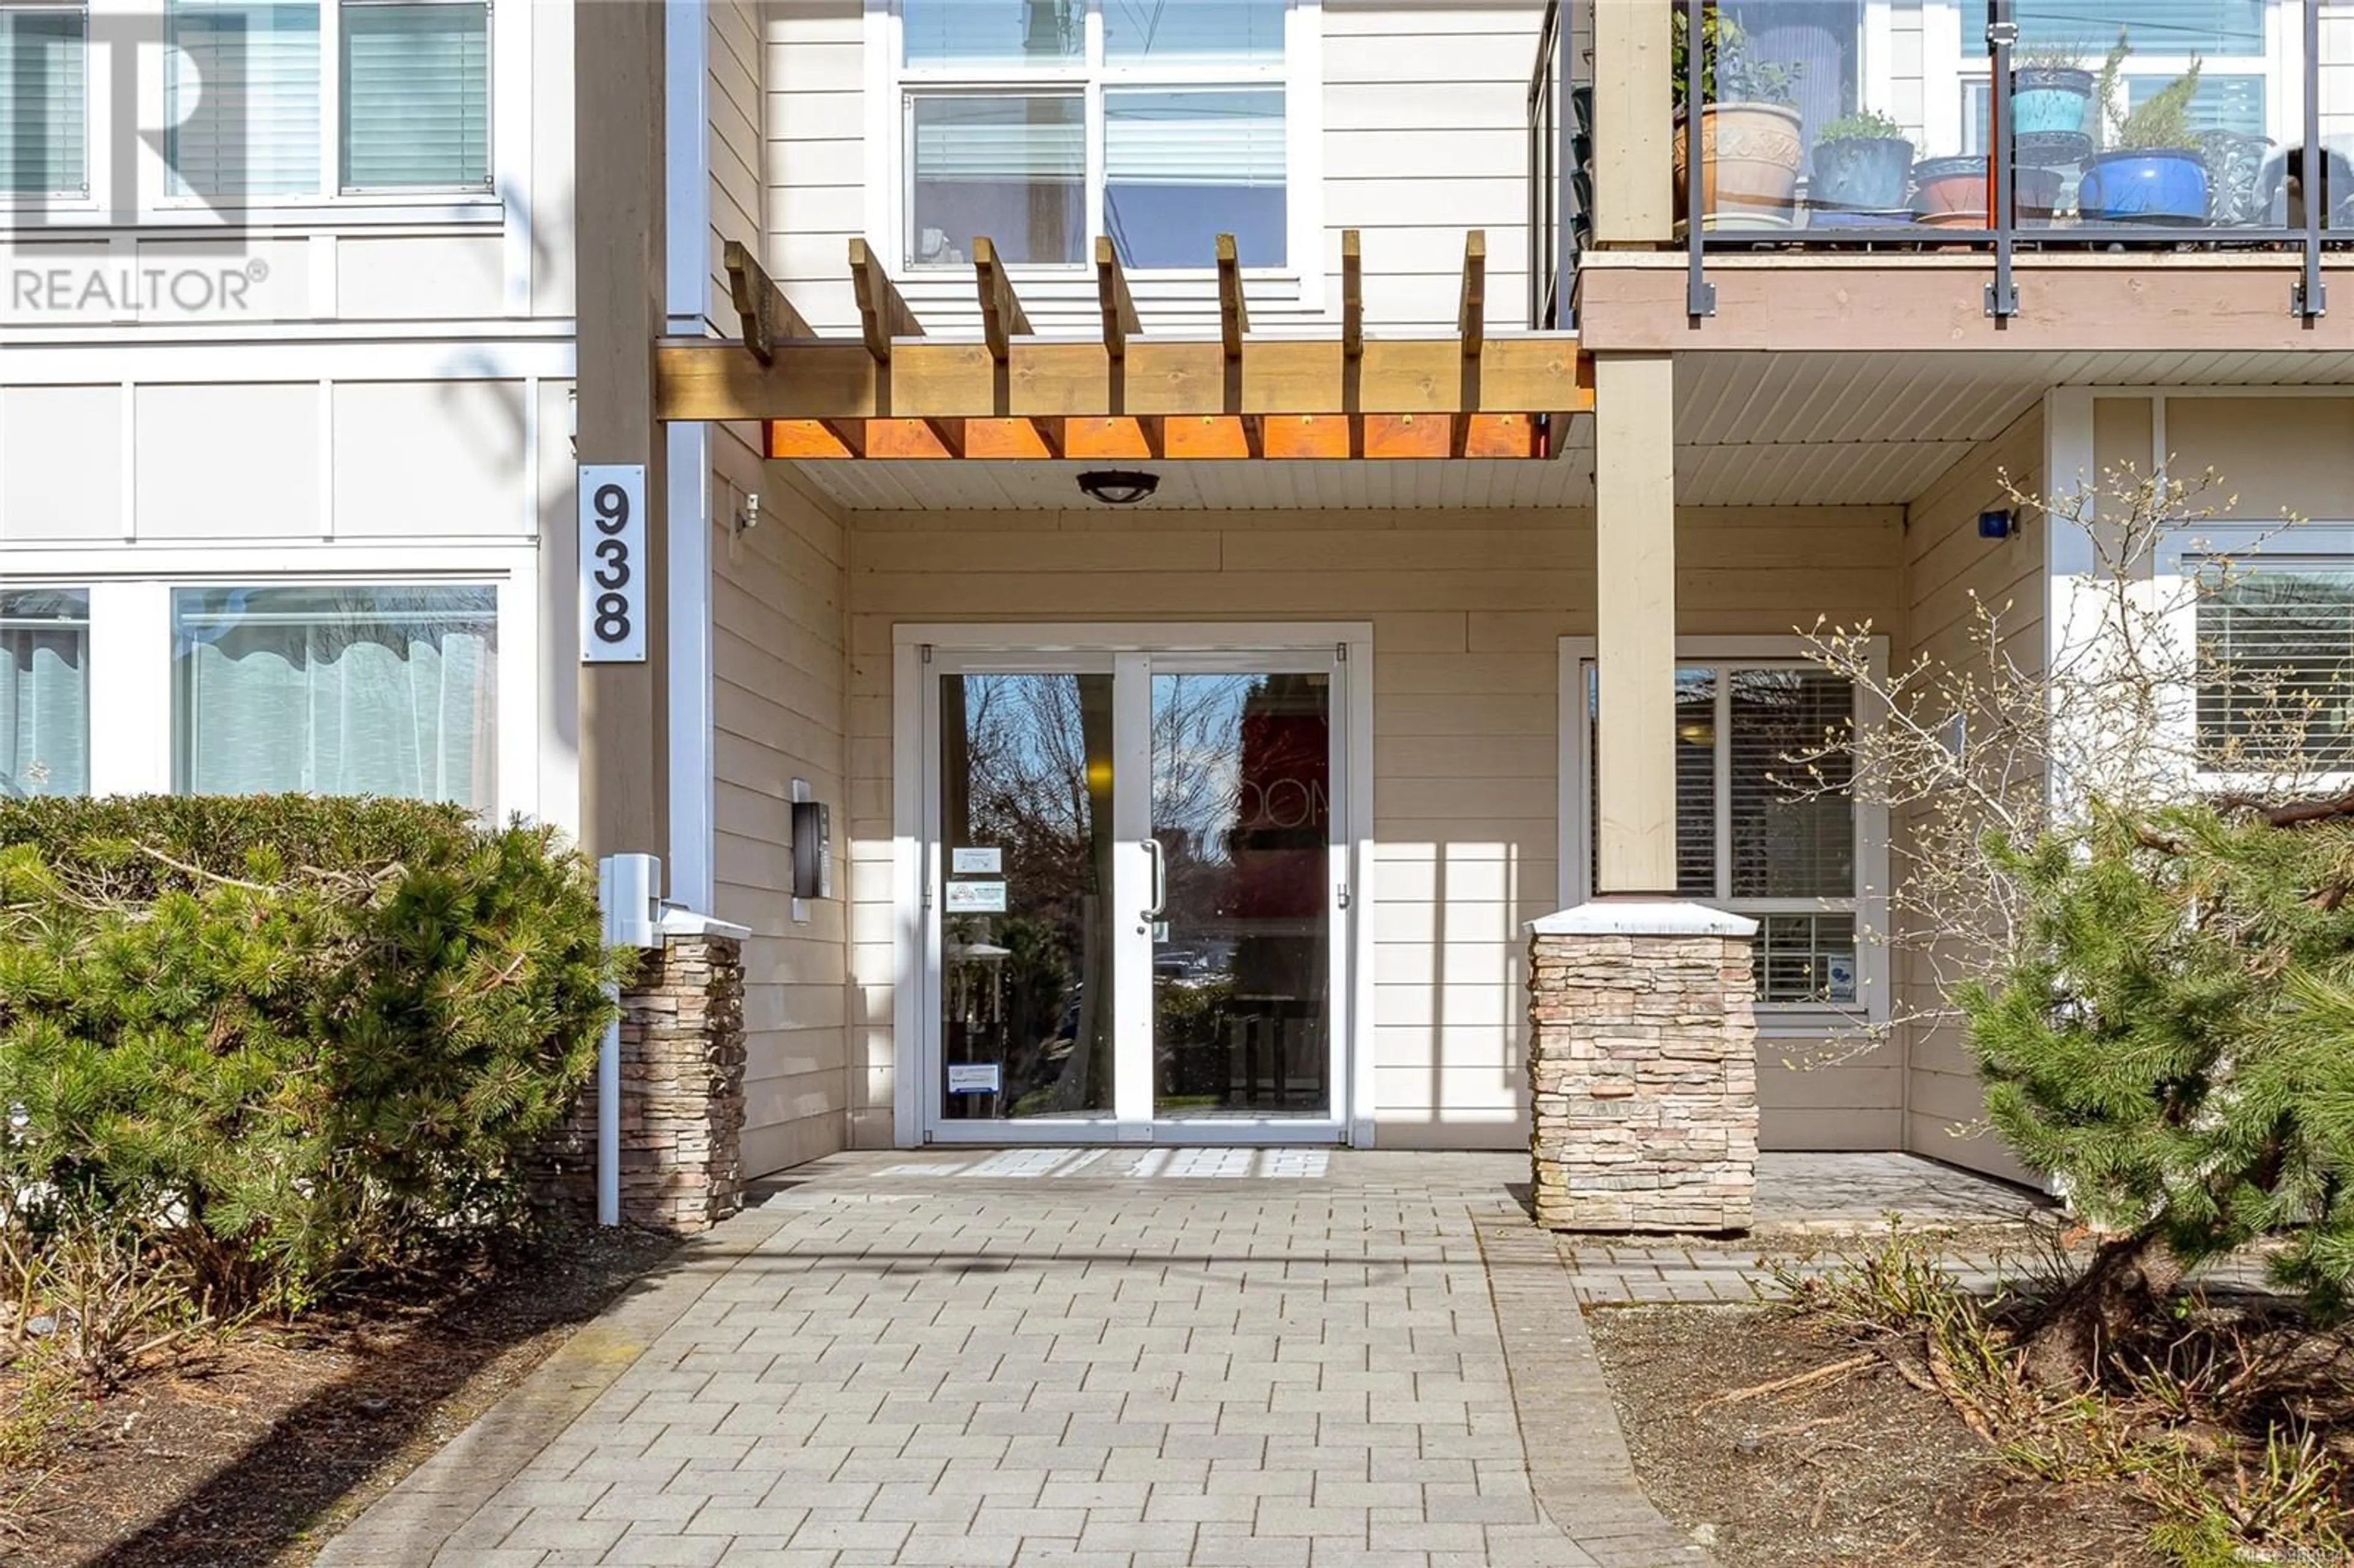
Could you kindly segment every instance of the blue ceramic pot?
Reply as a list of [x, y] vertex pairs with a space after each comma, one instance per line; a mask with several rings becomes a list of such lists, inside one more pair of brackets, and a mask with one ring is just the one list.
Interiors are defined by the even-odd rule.
[[2208, 208], [2208, 176], [2200, 154], [2191, 150], [2156, 149], [2109, 152], [2094, 156], [2078, 186], [2079, 209], [2085, 221], [2193, 226], [2204, 224]]
[[1844, 211], [1873, 211], [1901, 208], [1906, 202], [1914, 148], [1911, 143], [1899, 137], [1832, 141], [1818, 143], [1812, 152], [1813, 176], [1808, 191], [1810, 207]]
[[2083, 134], [2089, 132], [2094, 78], [2089, 71], [2068, 68], [2038, 68], [2015, 70], [2010, 101], [2013, 132], [2020, 135], [2044, 133]]

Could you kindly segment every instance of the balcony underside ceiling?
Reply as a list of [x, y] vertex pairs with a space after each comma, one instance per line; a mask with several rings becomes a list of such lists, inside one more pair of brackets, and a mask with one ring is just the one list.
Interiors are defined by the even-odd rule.
[[[1978, 443], [1996, 437], [2055, 387], [2073, 385], [2195, 387], [2354, 383], [2354, 354], [2023, 353], [1922, 355], [1703, 353], [1678, 356], [1676, 448], [1679, 502], [1693, 506], [1895, 505], [1912, 501]], [[1593, 420], [1576, 418], [1559, 458], [1525, 461], [1162, 461], [1142, 463], [1163, 481], [1149, 508], [1187, 510], [1374, 510], [1583, 507], [1593, 503]], [[795, 464], [811, 485], [848, 510], [1074, 510], [1090, 507], [1075, 486], [1080, 461], [951, 462], [874, 460]]]

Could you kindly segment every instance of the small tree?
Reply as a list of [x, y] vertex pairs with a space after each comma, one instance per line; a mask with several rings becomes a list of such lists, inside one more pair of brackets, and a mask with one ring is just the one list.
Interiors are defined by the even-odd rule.
[[1852, 770], [1852, 791], [1899, 814], [1891, 929], [1872, 935], [1917, 957], [1941, 1001], [1894, 1022], [1962, 1024], [1987, 1086], [1988, 1119], [2017, 1152], [2088, 1218], [2115, 1233], [2036, 1329], [2030, 1363], [2048, 1382], [2081, 1380], [2191, 1264], [2270, 1234], [2290, 1240], [2277, 1272], [2325, 1310], [2344, 1306], [2354, 1266], [2354, 795], [2329, 785], [2347, 762], [2344, 715], [2354, 672], [2293, 646], [2244, 657], [2229, 634], [2232, 612], [2296, 613], [2295, 586], [2220, 556], [2187, 576], [2155, 571], [2160, 544], [2211, 520], [2194, 488], [2119, 469], [2093, 494], [2049, 505], [2013, 492], [2013, 503], [2089, 543], [2091, 570], [2052, 582], [2052, 637], [2014, 635], [2008, 608], [1975, 603], [1966, 657], [1873, 673], [1869, 628], [1817, 629], [1812, 655], [1884, 703], [1890, 721], [1794, 758], [1802, 792]]

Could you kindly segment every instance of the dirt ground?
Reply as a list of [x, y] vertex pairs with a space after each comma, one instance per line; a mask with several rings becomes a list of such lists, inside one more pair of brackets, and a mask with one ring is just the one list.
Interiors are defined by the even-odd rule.
[[[0, 1561], [12, 1568], [299, 1568], [350, 1519], [497, 1400], [574, 1330], [671, 1253], [676, 1243], [651, 1233], [585, 1231], [535, 1254], [480, 1262], [444, 1277], [375, 1291], [290, 1325], [254, 1324], [146, 1372], [100, 1403], [74, 1442], [31, 1468], [0, 1471]], [[12, 1393], [9, 1372], [0, 1370], [0, 1393]]]
[[1808, 1324], [1749, 1308], [1673, 1307], [1596, 1308], [1588, 1318], [1642, 1486], [1663, 1514], [1682, 1528], [1712, 1527], [1714, 1556], [1728, 1568], [1808, 1568], [1819, 1564], [1973, 1568], [2154, 1568], [2164, 1562], [2145, 1544], [2154, 1515], [2139, 1502], [2100, 1489], [2062, 1487], [2008, 1474], [1941, 1397], [1914, 1389], [1882, 1363], [1835, 1381], [1732, 1404], [1705, 1404], [1714, 1397], [1836, 1361], [1852, 1351]]

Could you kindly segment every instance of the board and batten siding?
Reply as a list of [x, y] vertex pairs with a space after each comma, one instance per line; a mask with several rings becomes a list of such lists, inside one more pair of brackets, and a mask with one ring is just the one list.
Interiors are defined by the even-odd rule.
[[[1322, 286], [1303, 291], [1298, 278], [1251, 281], [1252, 322], [1269, 328], [1339, 320], [1340, 231], [1363, 230], [1365, 322], [1376, 330], [1451, 333], [1456, 328], [1466, 229], [1486, 230], [1488, 322], [1500, 330], [1526, 325], [1527, 91], [1544, 0], [1322, 0], [1320, 182], [1293, 171], [1294, 199], [1321, 204], [1320, 254], [1291, 259]], [[821, 332], [853, 333], [859, 326], [844, 256], [852, 236], [870, 240], [928, 332], [979, 334], [978, 299], [968, 269], [906, 275], [897, 235], [869, 231], [869, 182], [888, 178], [889, 154], [867, 142], [870, 122], [899, 134], [896, 114], [870, 115], [867, 0], [795, 0], [769, 7], [766, 33], [766, 264], [785, 292]], [[1091, 334], [1100, 320], [1093, 269], [1015, 270], [1027, 315], [1041, 334]], [[1214, 279], [1205, 253], [1200, 276], [1134, 280], [1134, 295], [1147, 332], [1215, 332]]]
[[[1097, 620], [1370, 621], [1373, 627], [1374, 830], [1377, 847], [1367, 908], [1375, 941], [1373, 1064], [1384, 1146], [1511, 1147], [1526, 1138], [1524, 923], [1558, 907], [1559, 639], [1594, 633], [1595, 543], [1590, 512], [1094, 512], [854, 513], [850, 520], [850, 870], [853, 1142], [875, 1148], [891, 1143], [893, 1081], [893, 626], [913, 622]], [[1679, 630], [1689, 635], [1786, 635], [1823, 617], [1887, 623], [1899, 607], [1900, 538], [1896, 508], [1783, 510], [1687, 511], [1680, 519]], [[1876, 1059], [1798, 1073], [1784, 1065], [1807, 1042], [1760, 1043], [1766, 1139], [1778, 1147], [1895, 1147], [1902, 1084], [1894, 1065]]]
[[[726, 432], [716, 432], [713, 528], [714, 884], [717, 916], [752, 930], [745, 949], [746, 1118], [742, 1155], [747, 1174], [765, 1173], [822, 1156], [843, 1147], [850, 1078], [845, 1031], [845, 898], [810, 900], [796, 922], [791, 896], [791, 781], [807, 780], [812, 799], [834, 805], [837, 846], [845, 842], [844, 528], [838, 515], [780, 465], [764, 469], [750, 447]], [[731, 524], [748, 491], [763, 497], [759, 525], [739, 535]]]
[[[1980, 538], [1977, 520], [1983, 511], [2010, 506], [2004, 482], [2031, 495], [2042, 493], [2044, 413], [2039, 406], [1960, 461], [1908, 507], [1903, 570], [1906, 640], [1891, 666], [1899, 670], [1918, 657], [1962, 668], [1982, 652], [1981, 609], [1995, 615], [2009, 656], [2029, 673], [2042, 668], [2045, 625], [2044, 529], [2041, 516], [2028, 515], [2007, 540]], [[1893, 956], [1895, 999], [1903, 1067], [1904, 1147], [1921, 1154], [2022, 1181], [2031, 1179], [1997, 1138], [1976, 1127], [1984, 1113], [1979, 1083], [1958, 1025], [1944, 1017], [1938, 967], [1931, 953], [1907, 939]], [[1893, 812], [1891, 832], [1902, 842], [1914, 813]]]

